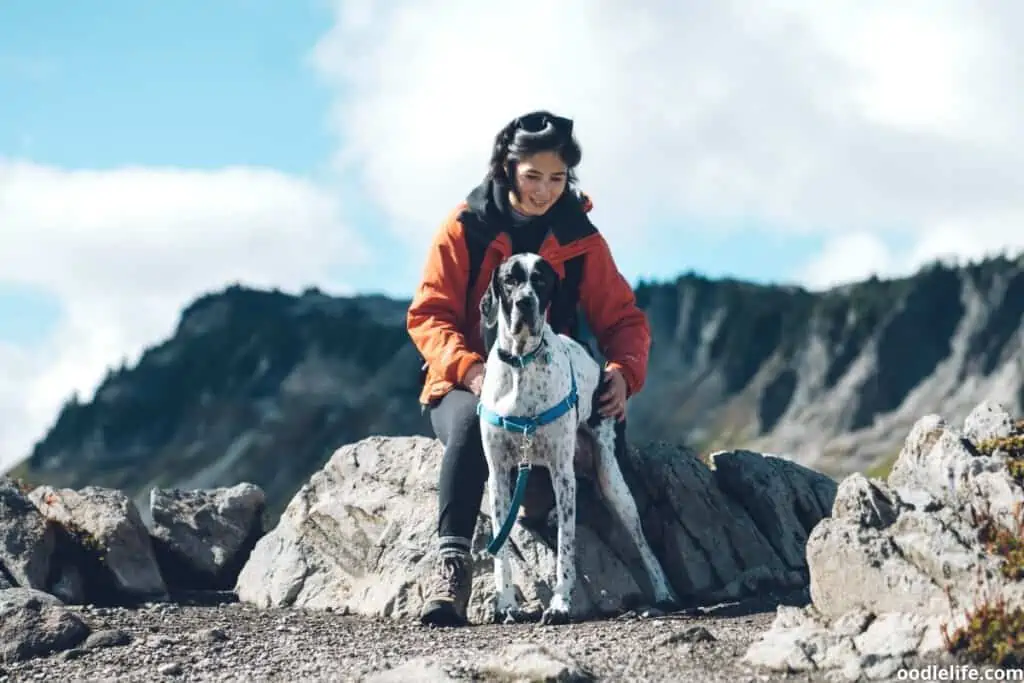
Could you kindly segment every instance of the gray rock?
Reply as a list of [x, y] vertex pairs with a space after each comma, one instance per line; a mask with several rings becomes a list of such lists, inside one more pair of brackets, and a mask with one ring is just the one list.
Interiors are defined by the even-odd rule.
[[167, 592], [154, 555], [148, 531], [144, 526], [135, 505], [125, 493], [114, 489], [89, 486], [80, 490], [64, 489], [42, 486], [32, 491], [30, 497], [43, 516], [60, 526], [67, 536], [66, 542], [74, 544], [80, 552], [77, 560], [82, 571], [88, 601], [93, 602], [139, 601], [145, 599], [166, 599]]
[[58, 598], [46, 592], [35, 589], [14, 587], [0, 590], [0, 614], [13, 610], [29, 607], [35, 608], [40, 605], [49, 606], [63, 606], [63, 602]]
[[714, 453], [710, 456], [716, 483], [720, 489], [746, 508], [750, 516], [788, 568], [802, 571], [806, 566], [804, 552], [808, 534], [819, 520], [829, 515], [837, 492], [837, 484], [831, 479], [798, 464], [779, 457], [741, 450]]
[[892, 494], [886, 490], [884, 483], [870, 480], [858, 473], [849, 476], [839, 484], [832, 510], [832, 516], [854, 520], [862, 526], [877, 529], [884, 529], [896, 521], [898, 503], [894, 503]]
[[55, 542], [55, 532], [31, 501], [8, 476], [0, 479], [0, 564], [9, 574], [16, 586], [45, 590]]
[[984, 401], [976, 406], [964, 421], [963, 433], [966, 438], [975, 443], [997, 438], [1003, 438], [1010, 435], [1013, 428], [1013, 422], [1012, 418], [1003, 405], [994, 402]]
[[150, 496], [151, 533], [157, 558], [169, 588], [225, 590], [233, 587], [239, 572], [256, 542], [263, 532], [262, 517], [266, 501], [262, 489], [250, 483], [241, 483], [234, 486], [207, 490], [151, 489]]
[[455, 683], [458, 679], [452, 678], [446, 671], [442, 663], [431, 657], [420, 657], [408, 661], [396, 667], [375, 672], [363, 679], [364, 683], [406, 683], [410, 681], [416, 681], [420, 683]]
[[0, 659], [7, 661], [23, 660], [47, 655], [76, 647], [89, 635], [90, 628], [77, 616], [56, 599], [31, 589], [9, 589], [0, 592]]
[[499, 653], [482, 662], [478, 670], [485, 680], [573, 683], [587, 683], [595, 680], [594, 674], [581, 665], [571, 656], [554, 648], [534, 643], [515, 643], [506, 647]]
[[[240, 601], [262, 606], [294, 606], [335, 609], [363, 615], [408, 618], [419, 612], [436, 565], [436, 509], [437, 481], [443, 449], [438, 441], [422, 437], [372, 437], [338, 449], [327, 464], [293, 497], [275, 529], [260, 539], [239, 576], [236, 588]], [[630, 448], [621, 465], [635, 497], [645, 531], [679, 596], [691, 602], [718, 602], [805, 586], [807, 572], [801, 543], [809, 528], [831, 508], [835, 485], [825, 477], [780, 459], [740, 452], [718, 454], [715, 472], [685, 450], [656, 444], [642, 452]], [[579, 494], [577, 586], [574, 596], [574, 617], [585, 618], [618, 614], [652, 599], [636, 549], [587, 481], [582, 479]], [[553, 524], [532, 530], [517, 525], [511, 535], [513, 578], [526, 611], [538, 616], [551, 594], [555, 561]], [[480, 514], [474, 541], [474, 586], [469, 618], [478, 623], [493, 619], [492, 559], [484, 550], [491, 534], [488, 515]]]
[[98, 631], [91, 633], [86, 639], [83, 645], [83, 650], [125, 646], [132, 642], [131, 635], [120, 629], [105, 629], [107, 630]]
[[161, 675], [172, 676], [180, 676], [183, 672], [183, 668], [181, 664], [177, 662], [168, 662], [159, 666], [157, 670]]
[[797, 613], [780, 608], [775, 624], [745, 653], [748, 663], [778, 671], [830, 670], [850, 679], [886, 679], [910, 659], [944, 651], [943, 626], [952, 631], [966, 624], [967, 612], [997, 594], [1009, 610], [1024, 607], [1024, 583], [1004, 578], [1000, 569], [1003, 559], [990, 554], [980, 541], [981, 521], [986, 518], [1022, 534], [1013, 517], [1018, 505], [1024, 504], [1024, 489], [1008, 475], [1004, 456], [978, 456], [975, 440], [1009, 435], [1013, 420], [993, 404], [980, 404], [972, 413], [965, 428], [973, 443], [936, 415], [924, 416], [913, 426], [887, 482], [871, 481], [856, 473], [841, 482], [830, 517], [820, 521], [809, 536], [806, 547], [812, 605]]

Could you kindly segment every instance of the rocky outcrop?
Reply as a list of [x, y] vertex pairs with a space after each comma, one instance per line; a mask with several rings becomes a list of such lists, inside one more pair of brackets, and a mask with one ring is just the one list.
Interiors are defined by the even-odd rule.
[[[408, 618], [418, 613], [436, 566], [436, 495], [442, 448], [438, 441], [421, 437], [373, 437], [340, 448], [294, 497], [274, 528], [258, 542], [236, 583], [239, 600], [257, 605], [326, 608], [359, 614]], [[744, 451], [715, 453], [710, 467], [685, 448], [656, 443], [643, 449], [629, 448], [622, 467], [639, 509], [646, 534], [681, 599], [691, 605], [741, 599], [804, 588], [808, 579], [803, 546], [811, 529], [831, 509], [836, 487], [830, 479], [786, 460]], [[634, 547], [585, 478], [579, 490], [577, 584], [573, 600], [576, 620], [612, 615], [650, 604], [652, 595]], [[511, 536], [514, 580], [527, 611], [538, 616], [552, 593], [555, 527], [550, 523], [531, 528], [517, 524]], [[488, 515], [480, 514], [474, 542], [475, 568], [470, 616], [476, 622], [491, 621], [493, 614], [492, 561], [484, 549], [492, 534]]]
[[0, 658], [8, 661], [36, 657], [71, 648], [101, 646], [105, 637], [98, 635], [89, 642], [91, 629], [75, 610], [74, 605], [119, 606], [135, 607], [144, 602], [173, 600], [185, 590], [216, 591], [233, 585], [257, 538], [262, 534], [262, 491], [250, 484], [209, 491], [153, 491], [150, 517], [159, 520], [152, 531], [143, 524], [139, 511], [123, 491], [88, 486], [80, 490], [41, 487], [28, 491], [9, 478], [0, 479], [0, 642]]
[[[1024, 625], [1024, 488], [1017, 472], [1024, 452], [1015, 448], [1024, 441], [1024, 425], [1017, 426], [1002, 407], [988, 402], [976, 406], [960, 431], [935, 414], [923, 417], [913, 426], [887, 481], [852, 474], [840, 484], [830, 515], [815, 526], [806, 543], [812, 604], [802, 609], [781, 607], [771, 630], [745, 654], [751, 664], [784, 671], [834, 671], [851, 679], [888, 677], [914, 657], [936, 656], [962, 648], [973, 636], [971, 615], [983, 613]], [[1010, 664], [1024, 660], [1024, 642], [1009, 640], [1008, 650], [994, 655], [995, 664]], [[978, 636], [1000, 638], [996, 630]], [[982, 654], [983, 643], [975, 643], [976, 654]]]

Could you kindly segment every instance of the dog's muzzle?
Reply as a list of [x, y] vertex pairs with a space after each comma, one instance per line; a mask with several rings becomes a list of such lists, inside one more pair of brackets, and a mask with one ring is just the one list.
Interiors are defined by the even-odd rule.
[[539, 317], [537, 311], [537, 304], [534, 297], [524, 296], [514, 300], [511, 315], [512, 330], [514, 334], [520, 333], [524, 328], [528, 331], [530, 335], [534, 336], [539, 333], [538, 326]]

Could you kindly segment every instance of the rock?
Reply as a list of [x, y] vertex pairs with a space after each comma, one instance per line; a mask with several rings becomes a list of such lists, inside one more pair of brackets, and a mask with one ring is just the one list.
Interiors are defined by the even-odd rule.
[[[259, 539], [235, 586], [240, 601], [261, 606], [296, 606], [406, 619], [420, 612], [426, 586], [436, 570], [436, 495], [442, 448], [438, 441], [422, 437], [373, 437], [339, 448], [322, 470], [296, 493], [273, 530]], [[687, 450], [656, 443], [642, 452], [630, 447], [621, 465], [635, 497], [647, 536], [681, 599], [695, 603], [713, 603], [806, 586], [807, 568], [801, 560], [803, 539], [824, 512], [831, 508], [835, 482], [792, 463], [745, 452], [718, 454], [714, 472]], [[583, 478], [579, 490], [577, 582], [573, 605], [575, 619], [615, 615], [652, 601], [651, 589], [631, 540], [599, 498], [592, 484]], [[555, 529], [551, 523], [530, 530], [518, 524], [511, 534], [513, 577], [526, 612], [538, 617], [552, 591]], [[474, 590], [469, 612], [472, 621], [485, 623], [493, 618], [492, 560], [485, 550], [491, 531], [488, 515], [480, 514], [474, 540]]]
[[80, 490], [58, 489], [42, 485], [31, 492], [30, 497], [43, 516], [60, 526], [58, 544], [66, 550], [61, 561], [64, 567], [75, 566], [80, 570], [87, 599], [94, 603], [139, 602], [147, 599], [166, 600], [167, 591], [156, 561], [148, 533], [133, 502], [125, 493], [114, 489], [89, 486]]
[[446, 671], [442, 663], [431, 657], [420, 657], [408, 661], [396, 667], [375, 672], [363, 679], [364, 683], [406, 683], [411, 680], [420, 683], [454, 683], [458, 680], [451, 677]]
[[746, 508], [752, 519], [789, 569], [803, 572], [806, 566], [804, 554], [808, 534], [819, 520], [829, 515], [837, 492], [837, 485], [833, 480], [805, 467], [779, 457], [742, 450], [715, 453], [710, 456], [716, 483], [721, 490]]
[[227, 634], [223, 629], [216, 627], [205, 629], [194, 634], [193, 635], [193, 639], [202, 643], [210, 643], [223, 642], [228, 640]]
[[987, 440], [1006, 437], [1011, 434], [1014, 424], [1011, 416], [1000, 404], [984, 401], [976, 406], [964, 421], [963, 436], [974, 443], [980, 443]]
[[885, 529], [896, 520], [898, 501], [893, 501], [893, 496], [882, 483], [870, 481], [862, 475], [858, 473], [849, 476], [839, 485], [833, 505], [832, 516], [855, 520], [860, 526], [876, 529]]
[[716, 638], [705, 627], [695, 626], [673, 634], [659, 641], [658, 646], [682, 643], [713, 642]]
[[[15, 586], [45, 590], [55, 541], [55, 532], [31, 501], [8, 476], [0, 479], [0, 564], [6, 571]], [[12, 584], [0, 571], [0, 580], [7, 584]]]
[[152, 489], [150, 493], [151, 534], [157, 559], [169, 588], [223, 590], [232, 588], [257, 539], [263, 534], [262, 519], [265, 503], [264, 491], [252, 484], [242, 483], [234, 486], [208, 490]]
[[50, 606], [63, 606], [64, 604], [59, 598], [43, 591], [27, 588], [15, 588], [0, 590], [0, 612], [28, 607], [34, 608], [39, 605]]
[[23, 660], [47, 655], [76, 647], [89, 635], [90, 629], [81, 619], [53, 597], [32, 589], [9, 589], [0, 591], [0, 659], [7, 661]]
[[161, 675], [170, 676], [180, 676], [183, 672], [183, 668], [181, 664], [177, 662], [169, 662], [159, 666], [157, 670]]
[[117, 629], [108, 629], [91, 633], [86, 639], [83, 645], [83, 650], [125, 646], [132, 642], [131, 636], [123, 630]]
[[499, 653], [484, 661], [479, 667], [479, 672], [485, 680], [573, 683], [585, 683], [596, 680], [594, 674], [582, 666], [573, 658], [567, 654], [554, 648], [532, 643], [515, 643], [506, 647]]
[[984, 539], [994, 528], [1019, 536], [1024, 534], [1017, 517], [1024, 500], [1024, 489], [1008, 472], [1005, 454], [986, 455], [977, 449], [983, 440], [1008, 437], [1015, 428], [1011, 417], [994, 404], [984, 403], [974, 409], [961, 434], [938, 415], [923, 416], [913, 427], [887, 481], [869, 480], [856, 473], [840, 483], [830, 516], [819, 521], [806, 543], [812, 604], [798, 613], [780, 607], [774, 626], [749, 648], [744, 658], [751, 664], [778, 671], [833, 670], [848, 678], [886, 679], [914, 658], [937, 655], [944, 652], [943, 628], [954, 630], [967, 624], [967, 613], [997, 594], [1007, 610], [1024, 609], [1024, 582], [1013, 580], [1002, 572], [1003, 558], [991, 552]]

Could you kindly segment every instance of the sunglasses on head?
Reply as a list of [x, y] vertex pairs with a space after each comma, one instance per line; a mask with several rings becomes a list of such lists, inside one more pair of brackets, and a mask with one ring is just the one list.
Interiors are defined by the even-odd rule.
[[516, 127], [527, 132], [536, 133], [542, 131], [550, 123], [556, 130], [565, 135], [572, 135], [573, 121], [567, 118], [545, 113], [533, 113], [516, 119]]

